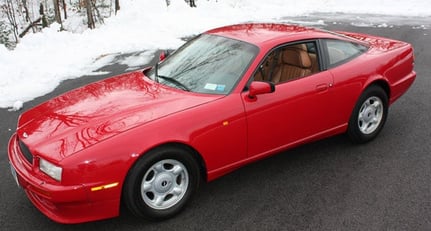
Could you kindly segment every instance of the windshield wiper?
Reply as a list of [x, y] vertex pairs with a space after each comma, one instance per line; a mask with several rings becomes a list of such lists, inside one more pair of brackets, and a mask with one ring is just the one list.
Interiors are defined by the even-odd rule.
[[156, 74], [157, 77], [155, 78], [161, 78], [180, 87], [182, 89], [186, 91], [192, 91], [189, 88], [182, 83], [177, 80], [177, 79], [170, 77], [159, 75]]
[[155, 73], [154, 71], [155, 77], [155, 81], [159, 83], [158, 78], [161, 78], [180, 87], [182, 89], [186, 91], [192, 91], [189, 88], [182, 83], [177, 80], [177, 79], [171, 77], [163, 76], [158, 74], [158, 63], [159, 65], [158, 61], [155, 65]]

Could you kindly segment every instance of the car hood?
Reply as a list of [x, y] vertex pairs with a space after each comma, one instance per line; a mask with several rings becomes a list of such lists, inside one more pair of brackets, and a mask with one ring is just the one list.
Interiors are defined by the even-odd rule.
[[206, 103], [221, 97], [220, 95], [210, 95], [196, 94], [175, 89], [153, 82], [140, 71], [126, 74], [100, 81], [69, 92], [48, 101], [22, 114], [19, 120], [17, 133], [19, 138], [30, 150], [33, 154], [40, 155], [52, 160], [60, 161], [64, 158], [96, 143], [132, 128], [174, 113]]

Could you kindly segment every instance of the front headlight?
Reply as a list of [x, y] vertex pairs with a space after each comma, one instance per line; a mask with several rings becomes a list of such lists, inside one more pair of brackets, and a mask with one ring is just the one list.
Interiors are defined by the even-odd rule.
[[40, 170], [49, 176], [53, 178], [58, 181], [61, 181], [62, 173], [62, 168], [51, 163], [41, 158], [39, 160], [39, 166]]

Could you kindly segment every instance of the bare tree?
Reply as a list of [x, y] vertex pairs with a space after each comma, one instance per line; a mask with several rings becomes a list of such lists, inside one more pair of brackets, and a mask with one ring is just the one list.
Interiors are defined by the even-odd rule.
[[92, 4], [91, 0], [85, 0], [86, 2], [87, 19], [87, 22], [88, 28], [93, 29], [95, 28], [94, 16], [93, 15]]
[[189, 0], [190, 7], [197, 7], [195, 3], [195, 0]]
[[45, 14], [44, 7], [42, 3], [40, 3], [39, 10], [39, 14], [41, 15], [42, 21], [42, 26], [43, 28], [48, 27], [48, 21]]
[[61, 15], [60, 11], [59, 0], [53, 0], [54, 8], [55, 17], [55, 21], [61, 25], [62, 23]]
[[16, 18], [14, 5], [12, 1], [13, 0], [6, 0], [6, 5], [2, 5], [1, 9], [6, 15], [10, 25], [12, 27], [12, 31], [15, 39], [15, 42], [18, 43], [18, 26]]
[[115, 0], [115, 15], [118, 13], [116, 12], [120, 10], [120, 7], [119, 0]]
[[28, 8], [27, 4], [27, 0], [22, 0], [22, 5], [24, 9], [25, 17], [26, 22], [31, 22], [31, 18], [30, 17]]
[[63, 9], [64, 19], [67, 19], [67, 11], [66, 6], [67, 8], [65, 1], [66, 0], [62, 0], [62, 5]]
[[25, 12], [25, 18], [26, 22], [29, 22], [29, 29], [30, 27], [33, 31], [34, 34], [36, 32], [36, 28], [35, 30], [33, 22], [30, 16], [30, 13], [28, 7], [27, 0], [22, 0], [22, 2]]
[[102, 17], [98, 8], [95, 3], [95, 0], [90, 0], [92, 4], [92, 6], [94, 10], [96, 13], [98, 21], [103, 24], [104, 22], [103, 17]]
[[24, 37], [27, 32], [28, 32], [32, 27], [34, 31], [35, 29], [33, 28], [35, 28], [38, 23], [42, 20], [42, 17], [40, 17], [34, 21], [27, 26], [19, 35], [20, 38]]

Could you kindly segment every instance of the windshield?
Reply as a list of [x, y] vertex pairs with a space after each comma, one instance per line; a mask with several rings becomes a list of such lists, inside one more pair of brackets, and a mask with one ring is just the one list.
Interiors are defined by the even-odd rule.
[[219, 36], [205, 34], [199, 36], [187, 43], [166, 59], [157, 66], [157, 72], [154, 67], [147, 75], [151, 78], [158, 81], [163, 84], [173, 87], [193, 92], [217, 94], [226, 94], [231, 91], [247, 69], [249, 65], [258, 52], [258, 48], [250, 44], [243, 42]]

